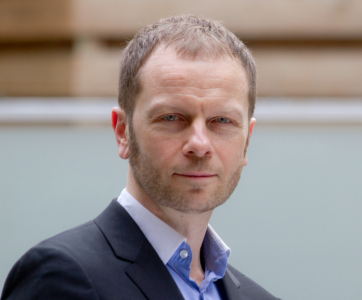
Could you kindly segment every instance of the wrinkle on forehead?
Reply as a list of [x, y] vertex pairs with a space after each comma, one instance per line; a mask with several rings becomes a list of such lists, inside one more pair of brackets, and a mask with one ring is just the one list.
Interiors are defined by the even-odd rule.
[[204, 99], [213, 100], [228, 100], [237, 99], [241, 101], [242, 97], [238, 91], [232, 91], [234, 92], [229, 91], [228, 99], [225, 99], [225, 96], [223, 95], [222, 88], [208, 88], [186, 87], [172, 87], [168, 88], [163, 88], [161, 92], [157, 89], [152, 90], [152, 94], [154, 97], [165, 98], [171, 98], [180, 99], [188, 97], [195, 100], [195, 101]]

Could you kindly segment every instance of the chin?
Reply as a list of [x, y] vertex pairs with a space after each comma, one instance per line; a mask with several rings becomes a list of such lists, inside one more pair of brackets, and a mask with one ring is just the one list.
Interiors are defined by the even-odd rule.
[[215, 193], [210, 194], [205, 191], [201, 190], [193, 190], [188, 193], [184, 191], [182, 196], [180, 195], [172, 197], [174, 201], [163, 201], [163, 205], [171, 208], [178, 211], [186, 213], [197, 214], [213, 211], [216, 207], [224, 203], [226, 200], [225, 198], [215, 197]]

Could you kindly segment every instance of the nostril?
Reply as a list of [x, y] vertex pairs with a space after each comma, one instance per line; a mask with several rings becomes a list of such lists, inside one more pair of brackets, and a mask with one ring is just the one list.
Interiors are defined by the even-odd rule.
[[204, 121], [200, 122], [193, 123], [193, 127], [192, 125], [189, 132], [190, 135], [187, 138], [187, 140], [184, 146], [182, 151], [184, 155], [188, 156], [203, 157], [212, 155], [212, 147], [211, 142], [208, 135], [207, 129], [205, 126]]

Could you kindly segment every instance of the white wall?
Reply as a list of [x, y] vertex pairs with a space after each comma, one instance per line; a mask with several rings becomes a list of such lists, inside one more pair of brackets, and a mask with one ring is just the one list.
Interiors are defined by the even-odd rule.
[[[244, 169], [240, 183], [229, 201], [215, 211], [211, 224], [232, 249], [231, 263], [275, 295], [284, 299], [303, 300], [320, 300], [359, 299], [362, 294], [361, 276], [362, 264], [362, 241], [361, 236], [362, 216], [362, 125], [348, 126], [257, 125], [249, 148], [249, 165]], [[115, 141], [111, 127], [31, 126], [0, 126], [0, 235], [1, 239], [0, 256], [0, 290], [11, 267], [22, 254], [41, 240], [93, 218], [99, 214], [113, 198], [118, 196], [126, 182], [127, 163], [118, 158]]]

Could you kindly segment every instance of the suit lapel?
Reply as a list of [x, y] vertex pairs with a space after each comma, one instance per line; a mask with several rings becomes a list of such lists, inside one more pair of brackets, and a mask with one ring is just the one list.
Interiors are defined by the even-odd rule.
[[242, 300], [239, 289], [240, 285], [240, 283], [236, 278], [231, 272], [228, 268], [223, 278], [220, 280], [216, 281], [216, 284], [220, 293], [222, 299], [225, 300]]
[[135, 283], [146, 296], [150, 300], [170, 299], [175, 300], [184, 300], [184, 299], [172, 277], [167, 269], [153, 248], [147, 240], [142, 246], [135, 262], [126, 272], [127, 274]]
[[138, 226], [124, 208], [118, 203], [116, 199], [114, 199], [109, 205], [94, 221], [108, 241], [112, 249], [117, 257], [133, 262], [134, 262], [140, 249], [146, 238]]
[[127, 260], [134, 263], [126, 270], [127, 274], [149, 300], [171, 299], [174, 300], [184, 300], [184, 299], [172, 277], [166, 267], [161, 260], [138, 226], [123, 207], [114, 199], [111, 203], [94, 221], [105, 236], [114, 252], [116, 256], [122, 259]]

